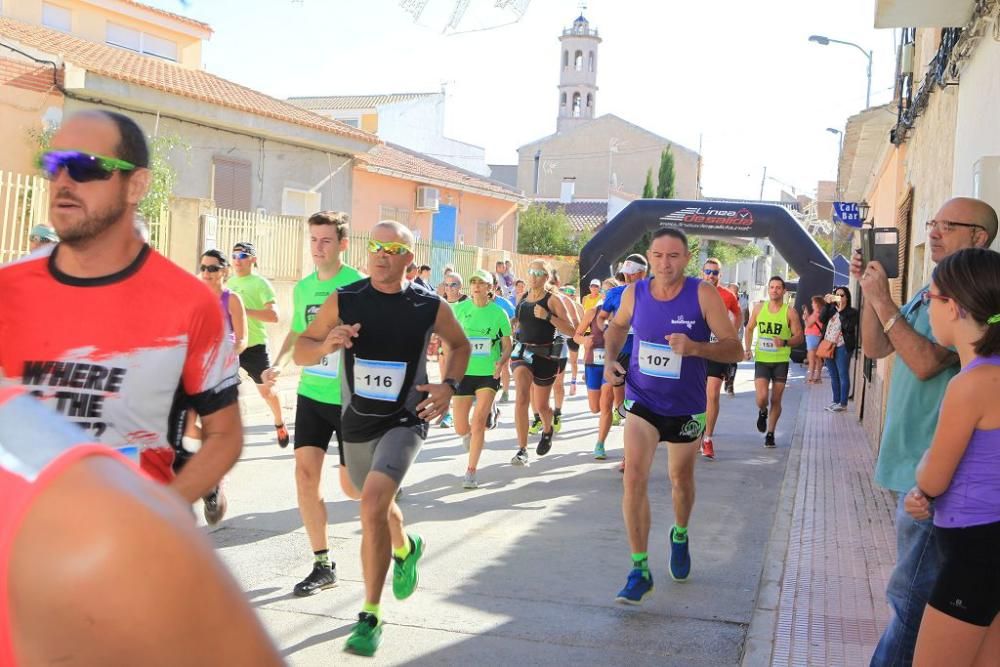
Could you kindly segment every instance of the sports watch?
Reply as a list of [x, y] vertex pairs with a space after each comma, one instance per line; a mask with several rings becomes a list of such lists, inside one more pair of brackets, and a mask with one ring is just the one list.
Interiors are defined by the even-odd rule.
[[447, 378], [442, 380], [442, 384], [449, 386], [453, 390], [453, 394], [457, 394], [459, 383], [456, 379]]

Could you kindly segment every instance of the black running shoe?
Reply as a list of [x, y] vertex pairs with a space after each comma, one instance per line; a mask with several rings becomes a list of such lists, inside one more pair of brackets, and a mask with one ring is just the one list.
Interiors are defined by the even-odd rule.
[[302, 597], [310, 596], [318, 593], [322, 590], [335, 586], [337, 582], [336, 567], [335, 563], [330, 562], [330, 565], [323, 565], [316, 563], [311, 573], [301, 582], [295, 585], [293, 592], [295, 596]]
[[543, 456], [551, 450], [554, 431], [553, 429], [548, 432], [543, 432], [542, 436], [536, 448], [536, 454], [539, 456]]
[[764, 446], [767, 448], [775, 448], [776, 446], [775, 437], [773, 433], [767, 433], [765, 436]]
[[757, 429], [760, 433], [765, 433], [767, 428], [768, 410], [766, 408], [759, 410], [759, 413], [756, 425]]

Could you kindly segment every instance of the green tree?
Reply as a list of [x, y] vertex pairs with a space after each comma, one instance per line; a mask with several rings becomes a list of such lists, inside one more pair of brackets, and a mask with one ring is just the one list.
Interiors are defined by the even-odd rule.
[[149, 167], [151, 174], [149, 191], [146, 196], [139, 204], [139, 212], [149, 224], [155, 224], [159, 222], [162, 214], [166, 208], [176, 183], [177, 177], [177, 171], [171, 164], [169, 159], [173, 151], [177, 150], [188, 151], [189, 145], [176, 135], [166, 135], [148, 138], [150, 153], [150, 163]]
[[[652, 167], [647, 172], [647, 176], [643, 191], [642, 198], [652, 198], [669, 199], [675, 197], [675, 178], [674, 159], [671, 150], [668, 145], [661, 153], [658, 175], [658, 182], [654, 193], [652, 178]], [[630, 249], [629, 253], [636, 253], [644, 255], [648, 249], [652, 239], [652, 232], [646, 232], [638, 239]]]
[[642, 194], [642, 198], [655, 198], [655, 190], [653, 182], [653, 178], [652, 174], [653, 172], [652, 168], [648, 168], [647, 174], [645, 183]]
[[670, 146], [662, 150], [658, 175], [658, 182], [656, 192], [656, 197], [660, 199], [671, 199], [675, 197], [675, 177], [674, 158]]
[[586, 240], [586, 235], [573, 233], [568, 217], [563, 206], [553, 210], [543, 205], [535, 203], [520, 213], [518, 228], [518, 252], [528, 254], [551, 255], [576, 255]]

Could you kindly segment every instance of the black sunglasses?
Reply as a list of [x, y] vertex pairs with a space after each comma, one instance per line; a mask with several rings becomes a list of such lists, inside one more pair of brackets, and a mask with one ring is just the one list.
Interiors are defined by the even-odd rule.
[[201, 272], [217, 273], [221, 271], [224, 267], [217, 265], [200, 265], [199, 270]]
[[38, 166], [43, 170], [43, 176], [49, 180], [56, 179], [61, 169], [65, 168], [71, 179], [79, 183], [110, 179], [115, 171], [132, 171], [137, 167], [133, 164], [121, 159], [86, 153], [81, 151], [53, 151], [43, 152], [38, 159]]

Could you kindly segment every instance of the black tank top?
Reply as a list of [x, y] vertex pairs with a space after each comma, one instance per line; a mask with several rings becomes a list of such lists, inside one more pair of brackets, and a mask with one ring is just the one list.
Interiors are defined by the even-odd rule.
[[361, 327], [352, 347], [344, 350], [344, 372], [342, 383], [344, 411], [342, 421], [344, 441], [361, 442], [378, 438], [392, 428], [400, 426], [420, 426], [426, 430], [426, 423], [416, 415], [416, 407], [426, 396], [426, 392], [418, 392], [414, 387], [427, 383], [425, 352], [442, 302], [438, 296], [410, 283], [400, 293], [388, 294], [372, 288], [370, 278], [337, 289], [340, 320], [346, 324], [360, 323]]
[[541, 305], [547, 312], [552, 313], [549, 302], [553, 294], [548, 292], [537, 302], [529, 301], [526, 294], [518, 305], [516, 314], [519, 328], [518, 341], [525, 344], [534, 345], [551, 345], [556, 337], [556, 330], [553, 324], [549, 321], [536, 317], [534, 313], [535, 305]]

